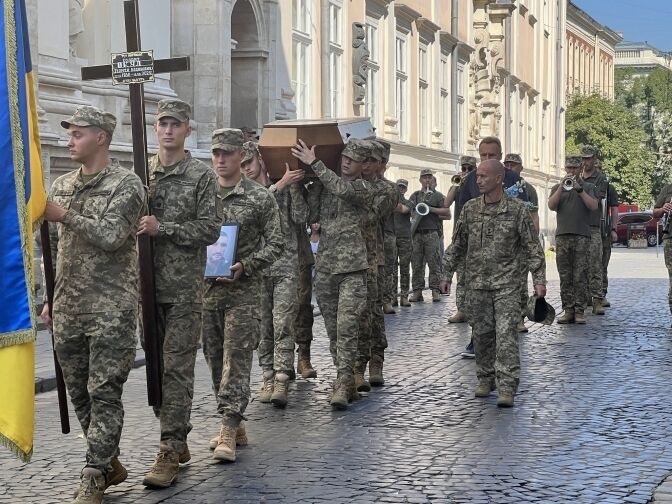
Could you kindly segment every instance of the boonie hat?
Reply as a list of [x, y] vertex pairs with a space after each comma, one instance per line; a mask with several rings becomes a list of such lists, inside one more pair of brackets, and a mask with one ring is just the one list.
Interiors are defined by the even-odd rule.
[[598, 156], [598, 150], [595, 146], [591, 145], [584, 145], [581, 150], [581, 157], [586, 158], [590, 158], [596, 156]]

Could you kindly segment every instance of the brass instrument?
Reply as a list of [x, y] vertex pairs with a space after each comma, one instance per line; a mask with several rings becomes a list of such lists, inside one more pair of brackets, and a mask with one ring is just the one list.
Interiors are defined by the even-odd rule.
[[575, 177], [573, 176], [566, 176], [562, 181], [562, 189], [565, 191], [569, 191], [573, 190], [574, 186]]
[[419, 224], [423, 217], [429, 214], [430, 208], [426, 201], [430, 198], [434, 191], [428, 190], [430, 191], [425, 192], [423, 198], [424, 201], [418, 202], [413, 210], [413, 214], [411, 218], [411, 235], [412, 237], [415, 233]]
[[462, 183], [464, 179], [463, 178], [460, 174], [456, 174], [451, 177], [451, 184], [454, 186], [460, 186]]
[[[671, 221], [670, 216], [670, 212], [664, 212], [660, 222], [661, 222], [662, 230], [663, 233], [670, 233], [670, 227]], [[671, 197], [669, 203], [672, 203], [672, 199]]]

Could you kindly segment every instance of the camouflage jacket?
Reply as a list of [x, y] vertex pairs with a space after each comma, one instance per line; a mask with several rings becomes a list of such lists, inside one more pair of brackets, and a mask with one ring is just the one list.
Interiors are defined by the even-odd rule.
[[346, 273], [366, 270], [368, 267], [366, 246], [362, 229], [362, 219], [366, 217], [373, 192], [369, 183], [361, 179], [347, 182], [325, 166], [320, 160], [311, 166], [320, 181], [312, 183], [308, 198], [310, 213], [309, 222], [321, 222], [321, 236], [316, 261], [316, 270], [331, 274]]
[[216, 183], [214, 172], [205, 164], [193, 158], [187, 153], [186, 157], [167, 173], [156, 155], [149, 160], [149, 201], [150, 211], [166, 229], [154, 238], [154, 260], [156, 293], [157, 303], [201, 303], [202, 281], [205, 268], [207, 245], [214, 243], [218, 239], [221, 221], [216, 214]]
[[314, 265], [315, 261], [311, 246], [310, 239], [306, 226], [302, 225], [297, 225], [297, 238], [299, 266], [309, 266]]
[[399, 191], [394, 183], [384, 178], [376, 180], [375, 186], [376, 194], [375, 200], [377, 224], [376, 226], [377, 266], [385, 266], [384, 240], [385, 226], [387, 221], [392, 218], [393, 212], [399, 202]]
[[50, 237], [52, 260], [55, 265], [55, 276], [54, 311], [70, 314], [93, 313], [122, 310], [136, 310], [138, 302], [138, 287], [136, 233], [139, 220], [144, 212], [145, 191], [139, 178], [132, 172], [123, 168], [115, 160], [90, 181], [84, 183], [80, 176], [81, 168], [60, 177], [52, 184], [49, 199], [67, 211], [62, 223], [50, 224]]
[[443, 279], [450, 279], [461, 261], [465, 259], [465, 284], [472, 289], [494, 290], [517, 285], [520, 281], [518, 266], [521, 256], [529, 262], [529, 270], [532, 274], [534, 284], [546, 284], [544, 254], [527, 207], [524, 202], [504, 195], [499, 203], [485, 205], [483, 197], [475, 198], [466, 203], [457, 222], [452, 244], [446, 250], [443, 260]]
[[235, 261], [242, 263], [244, 270], [240, 278], [231, 284], [224, 284], [205, 281], [203, 300], [203, 307], [210, 309], [222, 309], [242, 305], [259, 305], [263, 270], [279, 258], [283, 250], [284, 244], [278, 207], [274, 197], [265, 187], [243, 176], [233, 190], [226, 194], [220, 189], [217, 199], [217, 207], [222, 223], [236, 223], [240, 225]]
[[298, 232], [299, 225], [305, 229], [309, 211], [307, 203], [299, 187], [293, 184], [287, 188], [273, 193], [279, 208], [281, 231], [284, 240], [282, 252], [278, 259], [268, 268], [267, 274], [274, 277], [296, 276], [299, 264], [298, 247]]

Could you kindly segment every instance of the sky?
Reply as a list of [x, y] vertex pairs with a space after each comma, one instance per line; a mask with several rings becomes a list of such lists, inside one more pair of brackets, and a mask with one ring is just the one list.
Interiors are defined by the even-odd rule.
[[662, 51], [672, 51], [672, 32], [670, 26], [672, 19], [672, 0], [571, 0], [579, 7], [600, 23], [617, 32], [622, 32], [626, 41], [647, 42]]

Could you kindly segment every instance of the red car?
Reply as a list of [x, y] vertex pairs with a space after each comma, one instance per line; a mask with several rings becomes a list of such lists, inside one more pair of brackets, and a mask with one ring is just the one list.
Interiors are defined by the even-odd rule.
[[656, 246], [657, 243], [662, 243], [662, 224], [659, 219], [653, 217], [652, 211], [641, 211], [639, 212], [631, 212], [619, 214], [617, 226], [617, 233], [618, 237], [617, 242], [627, 245], [628, 239], [633, 233], [645, 232], [648, 246]]

